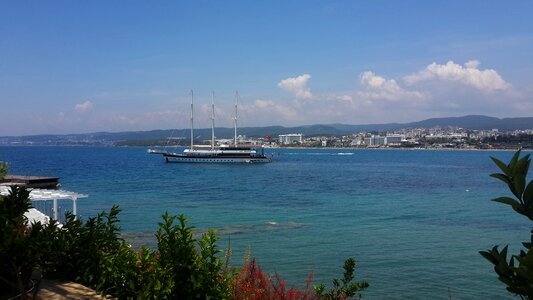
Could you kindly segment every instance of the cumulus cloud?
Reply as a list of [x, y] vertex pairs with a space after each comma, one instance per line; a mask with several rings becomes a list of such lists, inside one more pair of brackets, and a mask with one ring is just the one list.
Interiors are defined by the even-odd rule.
[[90, 110], [93, 109], [93, 104], [89, 101], [85, 101], [85, 102], [78, 104], [75, 105], [75, 108], [76, 112], [82, 113]]
[[338, 95], [340, 96], [336, 96], [335, 99], [342, 102], [351, 103], [353, 102], [353, 97], [349, 95]]
[[476, 60], [471, 60], [462, 65], [457, 64], [452, 61], [449, 61], [445, 64], [438, 64], [434, 62], [426, 67], [425, 69], [417, 73], [405, 77], [404, 79], [406, 83], [411, 84], [431, 80], [437, 80], [455, 82], [470, 86], [482, 91], [491, 92], [510, 89], [511, 85], [504, 80], [495, 70], [491, 69], [480, 70], [479, 68], [480, 62]]
[[297, 99], [308, 99], [312, 98], [312, 94], [310, 90], [307, 86], [307, 82], [312, 77], [308, 74], [304, 74], [297, 77], [289, 78], [282, 80], [278, 83], [278, 87], [288, 91], [294, 94]]
[[361, 74], [360, 80], [361, 84], [366, 87], [366, 91], [361, 91], [358, 93], [361, 97], [369, 99], [377, 100], [381, 100], [394, 101], [405, 99], [423, 99], [423, 94], [417, 91], [409, 91], [399, 86], [395, 79], [386, 79], [383, 77], [377, 75], [370, 71], [367, 71]]
[[254, 107], [260, 111], [269, 111], [277, 114], [285, 119], [293, 119], [298, 117], [298, 115], [296, 111], [295, 111], [293, 107], [282, 105], [271, 100], [267, 100], [257, 99], [254, 104]]
[[479, 67], [480, 63], [478, 60], [471, 60], [467, 62], [463, 65], [467, 68], [473, 69], [477, 69]]
[[[351, 124], [406, 122], [437, 116], [449, 116], [471, 114], [481, 114], [501, 116], [513, 116], [533, 109], [533, 105], [530, 98], [512, 95], [520, 90], [507, 83], [495, 70], [480, 68], [479, 60], [471, 60], [459, 65], [452, 61], [442, 64], [427, 62], [412, 70], [396, 70], [404, 73], [398, 77], [380, 75], [368, 70], [361, 70], [359, 77], [351, 79], [352, 85], [340, 90], [310, 90], [309, 85], [311, 74], [305, 74], [275, 81], [278, 87], [289, 94], [293, 98], [251, 98], [239, 105], [239, 126], [297, 125], [308, 124], [346, 123]], [[78, 126], [82, 130], [125, 130], [138, 130], [156, 128], [189, 128], [189, 97], [185, 98], [182, 110], [173, 110], [153, 111], [146, 107], [120, 111], [96, 110], [90, 100], [75, 105], [75, 110], [79, 114], [60, 113], [57, 118], [68, 127]], [[216, 106], [216, 126], [228, 127], [232, 126], [233, 104]], [[197, 121], [194, 127], [204, 127], [211, 124], [207, 120], [211, 114], [211, 108], [209, 103], [194, 107]], [[155, 91], [150, 95], [112, 95], [104, 100], [157, 97], [159, 92]], [[170, 100], [164, 100], [175, 105]]]

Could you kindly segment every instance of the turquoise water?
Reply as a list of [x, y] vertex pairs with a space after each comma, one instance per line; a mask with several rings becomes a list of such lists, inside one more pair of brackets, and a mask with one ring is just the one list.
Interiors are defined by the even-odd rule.
[[271, 164], [239, 165], [166, 164], [160, 156], [146, 154], [145, 148], [25, 147], [0, 147], [0, 160], [10, 161], [12, 174], [60, 176], [63, 189], [89, 194], [89, 198], [79, 201], [79, 214], [86, 218], [117, 204], [123, 209], [120, 216], [122, 229], [134, 244], [153, 244], [153, 236], [162, 213], [184, 213], [198, 229], [215, 228], [222, 234], [221, 247], [226, 247], [230, 238], [233, 251], [233, 265], [240, 265], [248, 244], [252, 254], [268, 272], [278, 272], [289, 284], [301, 287], [309, 272], [314, 272], [317, 282], [329, 282], [334, 277], [341, 277], [343, 259], [352, 256], [357, 260], [356, 278], [370, 282], [370, 287], [363, 295], [371, 299], [449, 299], [492, 299], [513, 298], [498, 281], [491, 265], [477, 253], [496, 245], [509, 244], [511, 253], [518, 252], [521, 242], [529, 239], [530, 224], [506, 206], [490, 201], [494, 197], [508, 195], [507, 189], [488, 174], [498, 171], [488, 156], [508, 160], [513, 152], [465, 151], [407, 151], [316, 149], [271, 149], [275, 161]]

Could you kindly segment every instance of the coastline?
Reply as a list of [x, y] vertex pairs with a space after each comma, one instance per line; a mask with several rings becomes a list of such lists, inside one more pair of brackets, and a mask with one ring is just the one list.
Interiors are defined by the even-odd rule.
[[[336, 149], [341, 150], [375, 150], [392, 151], [396, 150], [407, 151], [495, 151], [514, 152], [520, 149], [518, 148], [494, 148], [490, 149], [470, 148], [414, 148], [400, 147], [396, 148], [388, 147], [377, 147], [373, 148], [359, 147], [265, 147], [266, 150], [277, 149], [294, 149], [303, 150], [307, 149], [322, 150], [332, 150]], [[0, 144], [0, 147], [12, 148], [23, 147], [41, 147], [52, 148], [56, 147], [75, 148], [85, 148], [83, 147], [92, 148], [140, 148], [144, 149], [149, 148], [165, 148], [165, 146], [153, 145], [144, 146], [134, 145], [16, 145]], [[528, 148], [524, 148], [520, 151], [532, 152], [533, 149]], [[168, 146], [166, 147], [181, 148], [185, 148], [188, 146]]]
[[[383, 148], [379, 147], [373, 148], [358, 148], [344, 147], [340, 148], [336, 147], [276, 147], [274, 148], [264, 148], [267, 149], [296, 149], [300, 150], [311, 149], [318, 150], [323, 149], [328, 150], [332, 150], [336, 149], [341, 150], [376, 150], [391, 151], [395, 150], [408, 151], [497, 151], [514, 152], [520, 149], [517, 148], [515, 149], [499, 148], [488, 149], [466, 148]], [[521, 149], [527, 152], [533, 151], [533, 149]]]

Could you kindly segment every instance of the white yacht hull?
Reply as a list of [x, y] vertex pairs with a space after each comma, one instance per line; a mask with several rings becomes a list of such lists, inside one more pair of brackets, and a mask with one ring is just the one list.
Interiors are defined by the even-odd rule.
[[183, 155], [165, 155], [166, 161], [170, 163], [216, 163], [231, 164], [236, 163], [234, 164], [247, 163], [270, 163], [271, 159], [268, 157], [194, 157]]

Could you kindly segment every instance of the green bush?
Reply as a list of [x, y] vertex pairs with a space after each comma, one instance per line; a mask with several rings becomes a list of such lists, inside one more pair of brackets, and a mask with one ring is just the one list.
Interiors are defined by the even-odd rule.
[[174, 216], [164, 213], [157, 234], [157, 251], [145, 248], [136, 251], [121, 238], [118, 215], [120, 211], [117, 206], [113, 206], [109, 213], [103, 212], [85, 222], [78, 220], [71, 214], [67, 214], [65, 223], [61, 226], [53, 220], [47, 226], [37, 223], [29, 225], [23, 214], [31, 207], [28, 191], [23, 187], [13, 186], [8, 197], [0, 197], [0, 298], [8, 298], [20, 293], [24, 297], [32, 271], [39, 270], [45, 278], [74, 281], [92, 288], [103, 294], [111, 295], [119, 299], [247, 299], [251, 297], [257, 299], [348, 299], [368, 286], [366, 282], [352, 283], [355, 261], [349, 258], [345, 263], [345, 272], [343, 281], [333, 280], [334, 289], [326, 292], [323, 284], [315, 290], [311, 289], [312, 276], [306, 282], [306, 290], [287, 289], [279, 274], [273, 279], [261, 270], [255, 259], [244, 264], [240, 272], [229, 267], [231, 248], [226, 254], [226, 263], [221, 260], [222, 252], [217, 245], [219, 238], [214, 230], [209, 230], [196, 240], [193, 227], [188, 225], [185, 215]]
[[359, 292], [367, 288], [370, 285], [366, 282], [352, 282], [355, 278], [354, 274], [356, 263], [354, 258], [348, 258], [344, 263], [344, 275], [342, 280], [337, 279], [333, 279], [333, 288], [326, 291], [324, 283], [315, 287], [315, 291], [320, 299], [348, 299], [357, 296]]
[[[163, 216], [163, 222], [159, 224], [160, 228], [156, 235], [158, 243], [159, 256], [159, 262], [161, 267], [168, 276], [167, 280], [172, 287], [170, 297], [176, 299], [218, 299], [227, 298], [229, 287], [226, 281], [221, 278], [221, 273], [223, 264], [218, 255], [221, 251], [217, 249], [216, 242], [219, 238], [213, 230], [209, 231], [202, 236], [201, 240], [197, 241], [193, 236], [193, 231], [194, 227], [187, 226], [187, 221], [184, 215], [175, 216], [171, 216], [166, 213]], [[180, 224], [175, 224], [176, 218]], [[198, 244], [199, 252], [197, 249]]]
[[21, 294], [27, 289], [30, 276], [37, 261], [43, 254], [38, 245], [32, 242], [39, 237], [42, 227], [38, 226], [26, 227], [27, 220], [24, 214], [31, 206], [29, 198], [29, 192], [24, 188], [17, 186], [13, 186], [10, 191], [9, 195], [5, 197], [0, 197], [0, 296], [9, 295], [17, 292]]
[[[521, 250], [518, 255], [511, 255], [508, 262], [507, 255], [508, 247], [506, 246], [500, 251], [497, 245], [486, 251], [480, 251], [480, 254], [494, 265], [494, 269], [498, 276], [499, 280], [505, 284], [508, 291], [517, 295], [524, 299], [533, 299], [533, 231], [532, 229], [530, 241], [522, 243], [526, 250]], [[506, 184], [515, 198], [507, 197], [500, 197], [492, 200], [511, 206], [514, 211], [529, 218], [533, 222], [533, 180], [526, 185], [526, 179], [531, 161], [529, 154], [520, 158], [520, 151], [517, 151], [512, 158], [508, 165], [495, 158], [491, 158], [503, 173], [495, 173], [490, 175], [498, 179]]]
[[[84, 223], [68, 214], [66, 224], [59, 230], [47, 229], [49, 242], [45, 248], [49, 249], [47, 257], [54, 259], [43, 259], [40, 264], [43, 274], [48, 277], [72, 280], [94, 288], [104, 294], [109, 294], [121, 299], [129, 299], [141, 296], [147, 299], [174, 299], [203, 298], [219, 299], [224, 298], [228, 290], [220, 276], [222, 264], [218, 256], [219, 251], [216, 245], [218, 238], [213, 231], [209, 231], [198, 241], [193, 238], [193, 227], [188, 227], [186, 218], [182, 215], [175, 217], [165, 213], [159, 230], [156, 236], [158, 240], [158, 252], [145, 248], [135, 251], [120, 237], [120, 229], [117, 224], [119, 209], [114, 206], [109, 213], [102, 213]], [[174, 223], [177, 218], [180, 224]]]
[[66, 280], [71, 280], [94, 288], [101, 293], [127, 297], [135, 295], [135, 290], [131, 289], [129, 282], [133, 280], [133, 269], [136, 259], [136, 253], [120, 237], [120, 229], [118, 225], [118, 215], [120, 211], [117, 206], [113, 206], [109, 213], [103, 212], [94, 218], [90, 218], [84, 223], [77, 219], [71, 214], [67, 214], [65, 223], [60, 229], [54, 221], [42, 230], [41, 239], [37, 241], [45, 255], [41, 256], [38, 266], [45, 277]]

